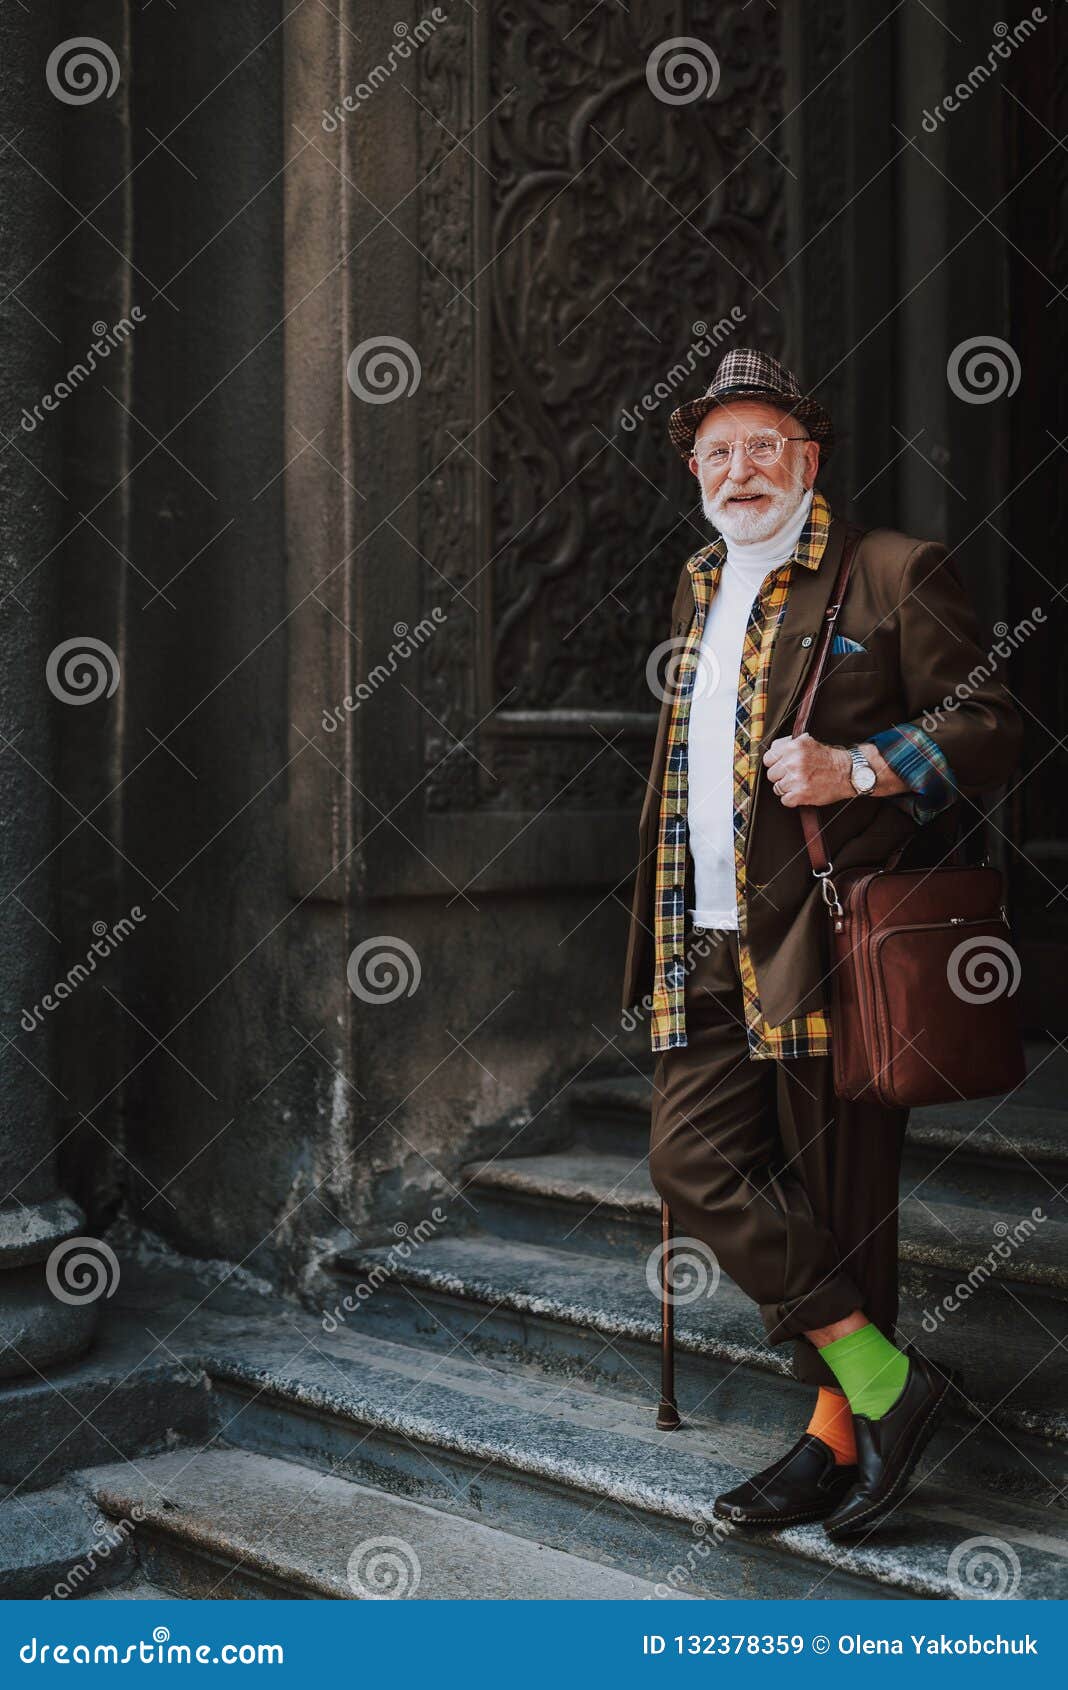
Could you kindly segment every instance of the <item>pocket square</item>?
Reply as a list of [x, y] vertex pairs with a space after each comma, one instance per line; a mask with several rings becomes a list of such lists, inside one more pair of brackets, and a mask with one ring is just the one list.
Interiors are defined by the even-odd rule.
[[850, 653], [858, 653], [866, 651], [866, 647], [861, 643], [840, 634], [833, 635], [830, 651], [832, 655], [842, 655]]

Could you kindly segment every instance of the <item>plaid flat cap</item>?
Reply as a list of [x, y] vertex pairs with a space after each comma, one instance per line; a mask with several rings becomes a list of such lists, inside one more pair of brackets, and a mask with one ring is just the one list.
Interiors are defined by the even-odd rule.
[[834, 444], [834, 428], [829, 414], [815, 399], [804, 394], [796, 377], [771, 355], [752, 348], [736, 348], [727, 353], [718, 367], [708, 390], [702, 397], [685, 403], [673, 412], [669, 421], [669, 435], [672, 443], [685, 460], [692, 454], [696, 429], [709, 410], [731, 398], [768, 399], [795, 418], [821, 446], [821, 464], [828, 459]]

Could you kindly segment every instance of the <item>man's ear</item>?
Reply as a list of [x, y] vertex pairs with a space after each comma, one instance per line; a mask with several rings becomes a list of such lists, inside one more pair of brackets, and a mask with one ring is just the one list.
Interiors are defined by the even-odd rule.
[[814, 485], [818, 471], [820, 456], [820, 447], [817, 441], [807, 440], [805, 444], [805, 463], [804, 486], [806, 491], [810, 490]]
[[699, 476], [699, 466], [695, 455], [691, 453], [688, 463], [688, 467], [693, 475]]

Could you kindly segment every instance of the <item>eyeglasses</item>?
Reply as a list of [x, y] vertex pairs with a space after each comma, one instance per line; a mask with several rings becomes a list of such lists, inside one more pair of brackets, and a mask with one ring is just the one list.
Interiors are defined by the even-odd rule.
[[808, 436], [785, 436], [774, 429], [755, 431], [743, 442], [715, 442], [700, 453], [695, 453], [698, 463], [714, 470], [726, 469], [731, 461], [735, 444], [742, 444], [745, 454], [753, 464], [759, 467], [769, 467], [778, 461], [788, 440], [805, 440]]

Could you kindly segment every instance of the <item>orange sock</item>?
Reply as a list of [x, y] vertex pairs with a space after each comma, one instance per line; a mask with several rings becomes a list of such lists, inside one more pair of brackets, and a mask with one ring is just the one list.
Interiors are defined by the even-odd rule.
[[836, 1464], [853, 1464], [856, 1460], [856, 1452], [852, 1416], [847, 1398], [844, 1393], [825, 1387], [820, 1386], [812, 1417], [805, 1431], [824, 1441], [834, 1452]]

